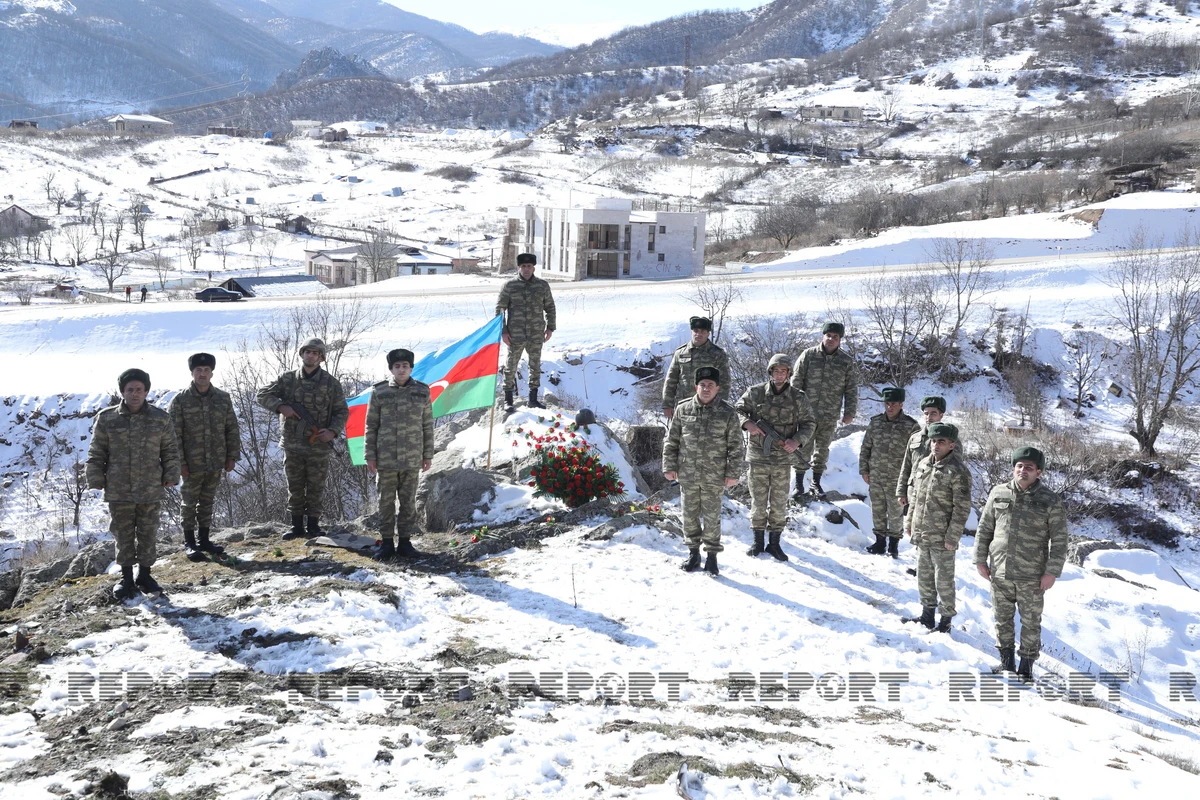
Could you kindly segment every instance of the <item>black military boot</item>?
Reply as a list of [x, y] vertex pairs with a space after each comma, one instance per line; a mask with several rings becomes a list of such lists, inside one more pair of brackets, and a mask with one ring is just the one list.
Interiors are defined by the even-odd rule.
[[887, 548], [887, 554], [891, 556], [894, 559], [898, 559], [898, 551], [899, 537], [888, 537]]
[[947, 616], [943, 614], [940, 619], [935, 629], [936, 632], [943, 633], [948, 633], [951, 631], [952, 621], [952, 616]]
[[1032, 668], [1034, 660], [1021, 655], [1016, 672], [1020, 680], [1025, 683], [1032, 683]]
[[198, 548], [193, 531], [185, 529], [183, 532], [185, 556], [191, 561], [196, 562], [203, 560], [203, 554]]
[[122, 575], [121, 580], [114, 586], [113, 593], [115, 599], [121, 601], [132, 598], [138, 591], [133, 574], [133, 566], [129, 565], [121, 567]]
[[1004, 672], [1016, 672], [1015, 652], [1013, 647], [999, 648], [1000, 654], [1000, 662], [999, 671]]
[[530, 390], [527, 406], [530, 408], [544, 409], [547, 407], [539, 401], [538, 396], [539, 391], [536, 387]]
[[162, 592], [162, 588], [151, 575], [150, 567], [139, 564], [138, 575], [135, 584], [142, 591], [149, 594]]
[[392, 537], [388, 536], [383, 538], [375, 555], [374, 559], [378, 561], [391, 561], [395, 555], [396, 551]]
[[397, 539], [396, 554], [397, 558], [410, 559], [421, 558], [424, 554], [413, 547], [410, 538], [406, 537], [401, 537]]
[[513, 399], [513, 389], [504, 389], [504, 403], [506, 412], [511, 413], [515, 410]]
[[291, 517], [291, 530], [283, 535], [283, 539], [289, 539], [304, 538], [305, 534], [304, 529], [304, 516], [293, 514]]
[[826, 498], [826, 494], [821, 486], [821, 474], [817, 473], [814, 473], [812, 482], [811, 493], [823, 500]]
[[793, 495], [793, 499], [799, 498], [804, 496], [806, 492], [804, 484], [807, 473], [807, 470], [803, 471], [797, 471], [795, 487]]
[[755, 557], [764, 552], [765, 531], [760, 529], [752, 531], [754, 539], [752, 545], [747, 551], [747, 555]]
[[788, 561], [789, 559], [782, 549], [780, 544], [781, 532], [779, 531], [769, 532], [769, 542], [765, 550], [778, 561]]
[[224, 555], [224, 548], [211, 542], [210, 539], [210, 530], [201, 526], [198, 531], [197, 549], [219, 556]]
[[700, 553], [699, 548], [689, 549], [689, 557], [680, 567], [686, 572], [693, 572], [700, 568]]
[[930, 630], [935, 629], [935, 617], [936, 607], [923, 607], [922, 614], [918, 617], [910, 617], [902, 618], [902, 622], [917, 622]]
[[307, 536], [311, 538], [324, 535], [319, 525], [319, 518], [314, 516], [307, 516]]
[[871, 554], [880, 555], [884, 554], [887, 545], [886, 540], [887, 536], [875, 533], [876, 541], [871, 545], [866, 548], [866, 552]]
[[717, 560], [717, 556], [715, 552], [709, 551], [706, 555], [706, 559], [704, 565], [704, 570], [714, 576], [719, 575], [719, 570]]

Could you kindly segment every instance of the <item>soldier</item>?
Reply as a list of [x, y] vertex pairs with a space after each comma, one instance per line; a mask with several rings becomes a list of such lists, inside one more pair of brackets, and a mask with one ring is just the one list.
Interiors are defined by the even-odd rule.
[[281, 415], [281, 446], [284, 450], [284, 464], [288, 485], [288, 507], [293, 528], [283, 538], [298, 538], [306, 536], [305, 521], [307, 516], [307, 536], [321, 536], [319, 521], [332, 443], [344, 430], [349, 411], [340, 382], [321, 367], [326, 355], [326, 348], [322, 339], [314, 338], [302, 345], [299, 351], [303, 364], [300, 369], [283, 373], [271, 384], [259, 390], [257, 400], [262, 407]]
[[[212, 354], [196, 353], [189, 357], [188, 364], [193, 379], [190, 387], [174, 396], [169, 409], [181, 453], [182, 497], [181, 511], [185, 546], [189, 552], [206, 551], [221, 554], [224, 550], [209, 541], [215, 498], [223, 472], [231, 472], [240, 457], [240, 430], [230, 395], [212, 385], [211, 380], [216, 361]], [[198, 524], [199, 539], [195, 538]]]
[[1032, 667], [1041, 650], [1041, 621], [1045, 594], [1061, 575], [1067, 555], [1068, 536], [1065, 509], [1060, 496], [1039, 481], [1045, 464], [1044, 454], [1033, 446], [1016, 448], [1012, 456], [1013, 480], [991, 490], [976, 532], [974, 560], [980, 575], [991, 582], [993, 607], [1002, 670], [1012, 671], [1014, 667], [1014, 614], [1019, 611], [1021, 624], [1018, 675], [1026, 682], [1032, 680]]
[[820, 481], [827, 464], [830, 445], [840, 417], [842, 424], [851, 424], [857, 411], [858, 374], [853, 360], [840, 347], [845, 328], [841, 323], [829, 322], [823, 326], [821, 343], [803, 351], [795, 363], [791, 381], [793, 387], [804, 392], [813, 408], [816, 424], [813, 436], [798, 452], [795, 501], [800, 502], [804, 493], [804, 474], [811, 467], [813, 474], [812, 488], [818, 497], [825, 497]]
[[929, 425], [943, 420], [946, 409], [946, 400], [939, 396], [927, 396], [922, 399], [920, 406], [924, 422], [921, 430], [911, 436], [906, 447], [896, 490], [899, 502], [903, 508], [908, 506], [907, 492], [908, 483], [914, 465], [931, 453], [927, 431]]
[[509, 347], [504, 379], [504, 388], [506, 411], [514, 411], [513, 397], [518, 367], [523, 350], [528, 355], [529, 373], [529, 408], [546, 408], [537, 398], [540, 387], [542, 345], [549, 341], [556, 328], [556, 309], [549, 283], [533, 275], [538, 260], [534, 254], [522, 253], [517, 256], [519, 277], [505, 283], [499, 296], [495, 310], [496, 316], [508, 313], [501, 339]]
[[927, 628], [934, 629], [934, 612], [940, 607], [941, 618], [936, 627], [937, 632], [949, 632], [955, 612], [955, 555], [970, 512], [972, 477], [956, 451], [958, 428], [951, 424], [934, 422], [927, 429], [931, 452], [916, 464], [905, 492], [912, 504], [907, 520], [911, 540], [918, 550], [917, 567], [918, 590], [923, 610], [920, 618], [909, 618], [904, 621], [918, 621]]
[[738, 483], [742, 437], [737, 414], [729, 404], [718, 399], [721, 375], [715, 367], [703, 367], [695, 371], [695, 395], [676, 406], [663, 447], [663, 471], [668, 481], [679, 480], [684, 533], [690, 556], [682, 566], [683, 571], [692, 572], [700, 568], [700, 546], [703, 541], [707, 554], [704, 570], [715, 576], [718, 572], [717, 553], [721, 551], [721, 511], [724, 488]]
[[669, 422], [678, 403], [695, 396], [689, 389], [694, 383], [694, 377], [699, 368], [714, 367], [720, 375], [719, 381], [718, 401], [728, 402], [730, 373], [728, 357], [724, 350], [710, 341], [712, 321], [707, 317], [694, 316], [689, 319], [691, 338], [689, 343], [681, 346], [673, 354], [664, 384], [662, 405], [663, 411]]
[[[86, 475], [88, 488], [102, 490], [110, 511], [110, 529], [116, 544], [116, 561], [121, 566], [122, 578], [112, 591], [119, 601], [132, 597], [139, 589], [148, 593], [160, 593], [161, 589], [150, 573], [156, 558], [156, 536], [164, 487], [178, 485], [180, 477], [180, 463], [174, 430], [168, 413], [146, 402], [151, 380], [146, 372], [136, 368], [127, 370], [119, 376], [118, 383], [122, 399], [119, 404], [104, 409], [96, 417], [87, 460]], [[135, 562], [139, 567], [136, 582], [132, 571]]]
[[[365, 426], [365, 458], [368, 471], [377, 477], [381, 545], [376, 555], [377, 560], [388, 560], [394, 557], [415, 558], [421, 555], [411, 544], [411, 536], [417, 531], [415, 498], [420, 471], [428, 471], [434, 454], [433, 419], [429, 386], [411, 377], [414, 361], [412, 350], [394, 349], [386, 355], [392, 378], [374, 384], [369, 400]], [[399, 542], [393, 545], [393, 533]]]
[[863, 480], [868, 483], [876, 542], [867, 548], [867, 552], [881, 555], [886, 553], [898, 559], [898, 545], [902, 530], [902, 509], [896, 494], [896, 484], [909, 438], [920, 429], [917, 421], [903, 412], [904, 389], [887, 387], [882, 392], [886, 412], [871, 417], [859, 452], [859, 467]]
[[[783, 354], [774, 354], [768, 364], [768, 381], [748, 388], [738, 402], [737, 407], [741, 428], [749, 433], [746, 455], [749, 465], [749, 483], [752, 501], [751, 520], [754, 542], [747, 554], [756, 556], [765, 551], [781, 562], [789, 559], [781, 549], [780, 540], [785, 521], [793, 455], [811, 435], [815, 425], [812, 410], [804, 393], [789, 385], [790, 369], [789, 357]], [[769, 534], [769, 543], [764, 547], [764, 532]]]

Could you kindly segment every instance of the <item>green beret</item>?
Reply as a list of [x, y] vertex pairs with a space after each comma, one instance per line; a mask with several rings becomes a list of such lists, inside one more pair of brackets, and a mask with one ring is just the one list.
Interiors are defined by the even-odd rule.
[[922, 399], [919, 409], [923, 410], [928, 407], [936, 407], [941, 413], [946, 413], [946, 403], [945, 398], [938, 396], [927, 396]]
[[1044, 470], [1045, 466], [1045, 458], [1043, 452], [1036, 448], [1028, 445], [1017, 448], [1013, 451], [1011, 460], [1013, 465], [1020, 461], [1031, 461], [1040, 470]]
[[843, 323], [833, 322], [826, 322], [822, 329], [822, 334], [834, 333], [840, 336], [845, 336], [845, 329]]
[[711, 380], [720, 385], [720, 373], [718, 369], [714, 367], [701, 367], [695, 371], [695, 375], [694, 379], [696, 384], [703, 380]]
[[712, 329], [712, 320], [706, 317], [698, 316], [692, 316], [689, 320], [689, 325], [692, 330], [701, 329], [711, 331]]
[[927, 435], [930, 440], [940, 438], [948, 439], [953, 442], [958, 442], [958, 427], [952, 424], [940, 422], [930, 423], [927, 429]]
[[905, 393], [904, 389], [895, 387], [887, 387], [882, 390], [882, 394], [884, 402], [903, 402], [905, 399]]

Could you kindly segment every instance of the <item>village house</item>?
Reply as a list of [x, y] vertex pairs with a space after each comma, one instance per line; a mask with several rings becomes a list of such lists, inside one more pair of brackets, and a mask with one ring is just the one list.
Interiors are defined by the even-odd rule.
[[11, 130], [38, 130], [38, 122], [35, 120], [17, 120], [15, 119], [10, 121], [7, 127]]
[[115, 132], [122, 133], [169, 134], [173, 132], [174, 123], [156, 116], [140, 114], [120, 114], [108, 119], [108, 122], [112, 123]]
[[305, 250], [306, 274], [317, 278], [327, 285], [336, 288], [368, 284], [403, 276], [450, 274], [454, 269], [454, 258], [415, 247], [395, 244], [355, 244], [331, 249]]
[[0, 236], [16, 236], [36, 233], [51, 227], [46, 219], [35, 215], [16, 205], [11, 205], [0, 212]]
[[807, 120], [862, 121], [864, 116], [862, 107], [848, 107], [815, 105], [802, 107], [798, 110], [800, 119]]
[[689, 277], [704, 274], [705, 214], [689, 206], [614, 198], [598, 198], [592, 208], [549, 208], [530, 206], [509, 207], [508, 226], [503, 245], [501, 268], [514, 268], [518, 253], [529, 252], [538, 256], [538, 275], [546, 279], [576, 281], [591, 278], [607, 279]]

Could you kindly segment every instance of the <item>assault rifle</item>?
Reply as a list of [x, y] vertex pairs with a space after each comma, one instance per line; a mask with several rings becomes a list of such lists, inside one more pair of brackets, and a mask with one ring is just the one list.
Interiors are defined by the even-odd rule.
[[764, 435], [763, 447], [762, 449], [764, 457], [769, 457], [771, 449], [772, 442], [776, 441], [783, 442], [788, 438], [781, 435], [767, 422], [760, 420], [754, 423], [761, 429]]

